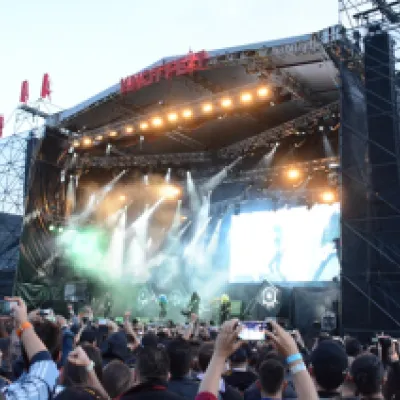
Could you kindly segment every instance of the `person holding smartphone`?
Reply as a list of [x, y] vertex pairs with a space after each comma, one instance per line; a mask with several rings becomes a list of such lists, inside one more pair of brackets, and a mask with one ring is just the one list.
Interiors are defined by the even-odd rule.
[[59, 374], [56, 365], [47, 349], [35, 332], [33, 325], [29, 322], [26, 304], [21, 298], [17, 297], [6, 298], [7, 301], [12, 302], [12, 314], [16, 328], [17, 326], [17, 334], [20, 338], [24, 350], [29, 361], [29, 368], [27, 373], [23, 375], [20, 379], [5, 387], [2, 392], [5, 399], [11, 399], [44, 400], [49, 399], [54, 391]]

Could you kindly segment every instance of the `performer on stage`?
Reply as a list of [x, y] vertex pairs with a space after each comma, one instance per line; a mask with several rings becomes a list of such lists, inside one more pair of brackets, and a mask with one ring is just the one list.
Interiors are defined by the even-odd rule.
[[199, 315], [200, 296], [199, 296], [197, 292], [193, 292], [190, 301], [188, 305], [188, 311], [191, 313], [189, 314], [194, 314]]
[[111, 317], [111, 313], [113, 304], [113, 300], [110, 293], [108, 292], [107, 291], [105, 295], [104, 308], [104, 318], [108, 318]]
[[165, 319], [167, 315], [167, 310], [168, 300], [166, 296], [166, 295], [163, 294], [159, 296], [159, 302], [160, 310], [159, 315], [160, 319]]
[[220, 309], [220, 325], [222, 325], [225, 321], [229, 320], [231, 311], [231, 302], [229, 296], [226, 294], [225, 294], [221, 296]]

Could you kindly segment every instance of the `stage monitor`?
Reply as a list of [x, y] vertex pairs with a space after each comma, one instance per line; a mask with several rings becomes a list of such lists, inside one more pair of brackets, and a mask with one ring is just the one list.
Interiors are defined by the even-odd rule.
[[316, 204], [312, 208], [304, 207], [281, 208], [275, 211], [264, 211], [248, 212], [232, 216], [230, 232], [230, 263], [229, 274], [231, 283], [260, 282], [264, 281], [275, 282], [295, 282], [330, 281], [339, 275], [339, 264], [337, 251], [335, 243], [340, 234], [339, 209], [339, 204]]

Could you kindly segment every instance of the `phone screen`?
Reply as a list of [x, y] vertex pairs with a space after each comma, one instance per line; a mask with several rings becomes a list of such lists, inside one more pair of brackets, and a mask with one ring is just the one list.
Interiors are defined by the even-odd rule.
[[247, 322], [247, 321], [242, 323], [243, 328], [239, 335], [239, 338], [243, 340], [250, 341], [258, 341], [265, 340], [265, 335], [264, 331], [265, 327], [263, 323], [255, 322]]
[[12, 311], [12, 307], [14, 303], [4, 300], [0, 300], [0, 315], [7, 316], [9, 316], [10, 315]]
[[107, 325], [107, 319], [99, 319], [98, 322], [99, 325]]

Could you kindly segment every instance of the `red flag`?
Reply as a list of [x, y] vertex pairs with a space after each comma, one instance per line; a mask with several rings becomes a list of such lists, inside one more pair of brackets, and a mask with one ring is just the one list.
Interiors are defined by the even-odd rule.
[[21, 87], [20, 100], [21, 103], [27, 103], [27, 102], [29, 99], [29, 84], [27, 80], [24, 80], [22, 83]]
[[47, 73], [45, 73], [43, 77], [41, 91], [41, 97], [42, 99], [47, 98], [51, 99], [50, 98], [51, 91], [49, 74]]
[[4, 124], [4, 115], [0, 115], [0, 138], [1, 138], [3, 134]]

